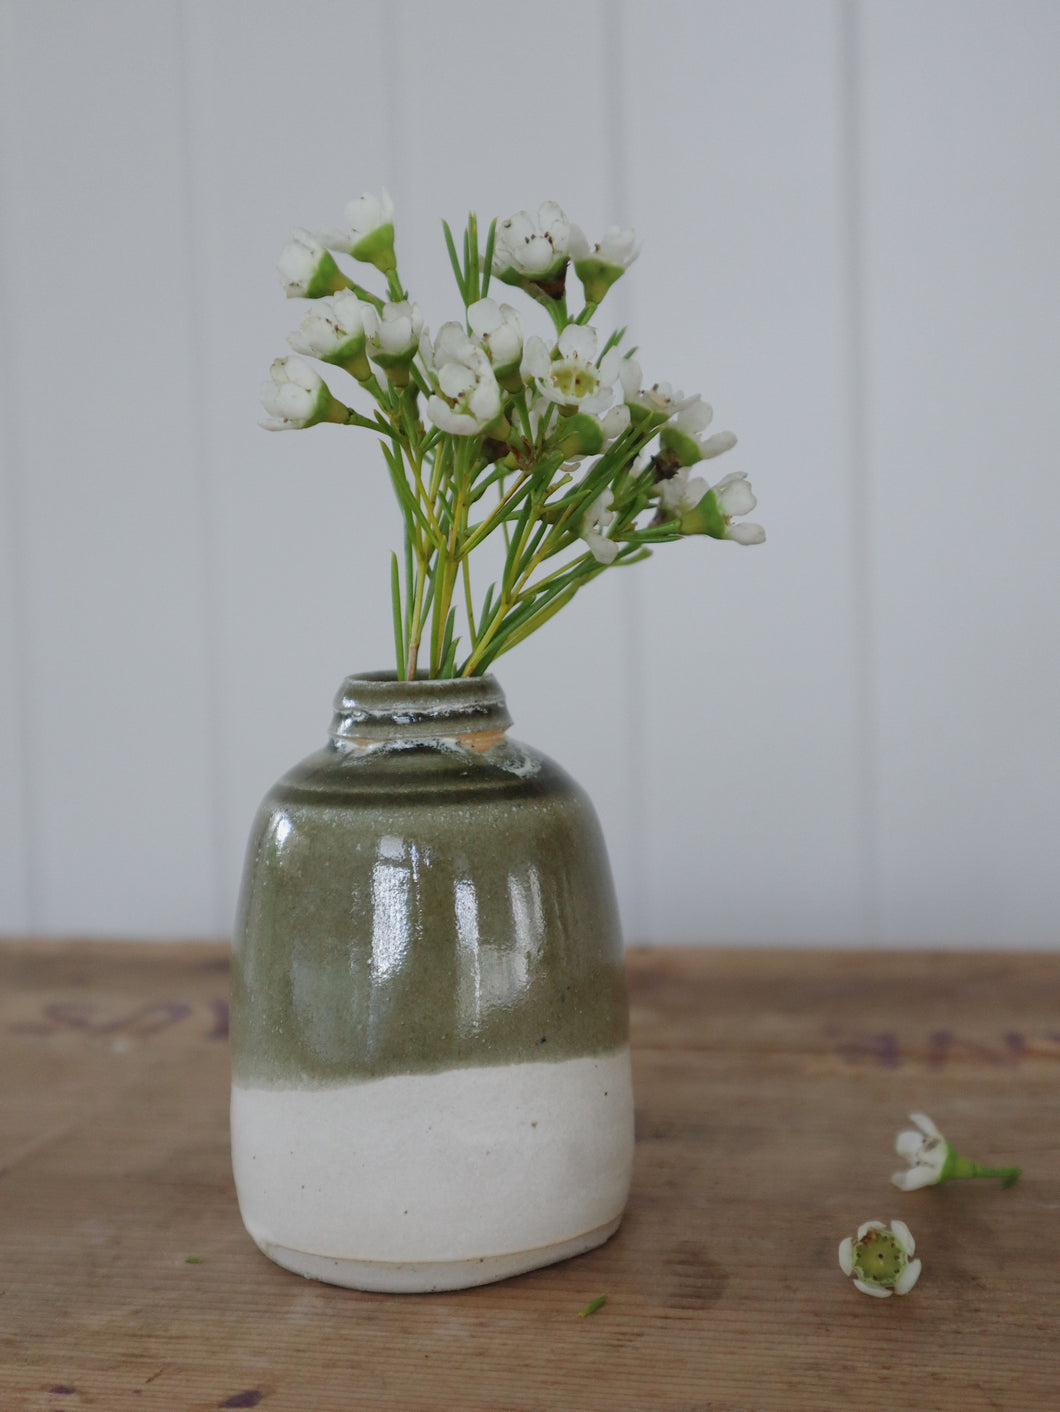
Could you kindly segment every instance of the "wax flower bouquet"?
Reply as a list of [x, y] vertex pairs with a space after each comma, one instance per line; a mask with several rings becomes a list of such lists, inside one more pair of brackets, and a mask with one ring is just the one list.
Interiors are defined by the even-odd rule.
[[[482, 248], [476, 216], [469, 215], [460, 249], [446, 223], [442, 223], [462, 306], [459, 319], [443, 323], [433, 339], [403, 285], [395, 256], [393, 206], [386, 192], [349, 203], [346, 231], [297, 231], [281, 255], [279, 270], [287, 296], [314, 302], [289, 342], [296, 351], [349, 373], [369, 411], [342, 402], [301, 355], [276, 359], [262, 393], [270, 430], [299, 429], [330, 421], [378, 434], [405, 526], [403, 555], [393, 554], [391, 581], [397, 673], [399, 679], [472, 677], [536, 630], [604, 569], [645, 559], [655, 545], [695, 534], [753, 545], [765, 539], [761, 526], [735, 520], [753, 510], [756, 501], [742, 471], [711, 484], [691, 470], [735, 445], [731, 432], [707, 434], [713, 411], [699, 396], [685, 397], [665, 383], [645, 384], [633, 349], [623, 350], [624, 329], [602, 339], [591, 322], [609, 290], [637, 256], [633, 231], [614, 228], [594, 246], [554, 202], [490, 225]], [[493, 278], [535, 300], [551, 317], [555, 338], [526, 335], [520, 311], [489, 296]], [[493, 536], [503, 537], [503, 570], [479, 597], [472, 579], [472, 552]], [[363, 286], [338, 266], [333, 250], [372, 266], [386, 279], [385, 297]], [[571, 269], [581, 285], [581, 309], [570, 314]]]

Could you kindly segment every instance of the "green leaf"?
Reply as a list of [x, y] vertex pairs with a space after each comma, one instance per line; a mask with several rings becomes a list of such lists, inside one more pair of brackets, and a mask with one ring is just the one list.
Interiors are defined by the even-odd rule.
[[400, 567], [396, 553], [391, 554], [391, 589], [397, 675], [399, 680], [404, 679], [405, 671], [404, 632], [401, 599]]
[[488, 232], [483, 260], [480, 298], [486, 298], [492, 273], [492, 263], [495, 241], [495, 236], [497, 221], [494, 217]]
[[581, 1310], [579, 1312], [579, 1317], [586, 1317], [593, 1314], [603, 1307], [607, 1301], [607, 1294], [600, 1296], [593, 1300]]
[[465, 288], [464, 279], [451, 230], [447, 222], [443, 219], [442, 223], [450, 260], [461, 296], [466, 306]]

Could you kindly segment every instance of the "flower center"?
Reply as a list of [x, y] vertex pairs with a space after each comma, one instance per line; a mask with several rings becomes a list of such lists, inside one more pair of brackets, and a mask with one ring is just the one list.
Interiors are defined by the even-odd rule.
[[870, 1231], [854, 1245], [855, 1270], [864, 1281], [887, 1287], [892, 1287], [906, 1266], [907, 1260], [905, 1253], [898, 1245], [890, 1231], [875, 1229]]
[[574, 398], [579, 400], [592, 395], [598, 390], [600, 383], [594, 369], [577, 361], [573, 360], [552, 365], [551, 380], [554, 387], [566, 397]]

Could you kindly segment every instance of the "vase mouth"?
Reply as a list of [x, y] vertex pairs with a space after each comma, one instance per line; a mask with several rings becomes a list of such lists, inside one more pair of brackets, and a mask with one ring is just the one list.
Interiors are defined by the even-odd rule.
[[329, 737], [336, 742], [361, 743], [387, 740], [446, 739], [488, 735], [499, 738], [512, 723], [502, 688], [492, 675], [441, 680], [419, 675], [414, 681], [398, 680], [394, 670], [359, 673], [346, 677], [337, 691]]

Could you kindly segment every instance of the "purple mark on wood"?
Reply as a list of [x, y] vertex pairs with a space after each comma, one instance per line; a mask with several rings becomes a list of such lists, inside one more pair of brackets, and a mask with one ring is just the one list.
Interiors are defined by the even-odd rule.
[[978, 1041], [965, 1040], [948, 1030], [939, 1030], [932, 1033], [929, 1039], [928, 1058], [929, 1068], [938, 1069], [946, 1067], [955, 1049], [977, 1060], [994, 1065], [1013, 1067], [1019, 1066], [1024, 1060], [1026, 1052], [1026, 1037], [1019, 1032], [1006, 1032], [1003, 1038], [1003, 1048], [998, 1049]]
[[52, 1002], [44, 1006], [43, 1013], [53, 1026], [88, 1031], [99, 1034], [129, 1033], [147, 1035], [171, 1027], [191, 1014], [193, 1008], [187, 1002], [176, 1000], [162, 1000], [148, 1003], [125, 1015], [109, 1020], [95, 1019], [97, 1007], [83, 1002]]
[[77, 1390], [75, 1387], [68, 1385], [55, 1385], [46, 1390], [51, 1394], [69, 1395], [76, 1394]]
[[866, 1063], [885, 1068], [897, 1068], [900, 1063], [899, 1046], [897, 1036], [889, 1031], [881, 1034], [856, 1036], [850, 1040], [837, 1043], [834, 1047], [836, 1053], [840, 1055], [850, 1064]]
[[218, 1408], [254, 1408], [262, 1401], [264, 1394], [259, 1390], [249, 1390], [233, 1395], [218, 1404]]

